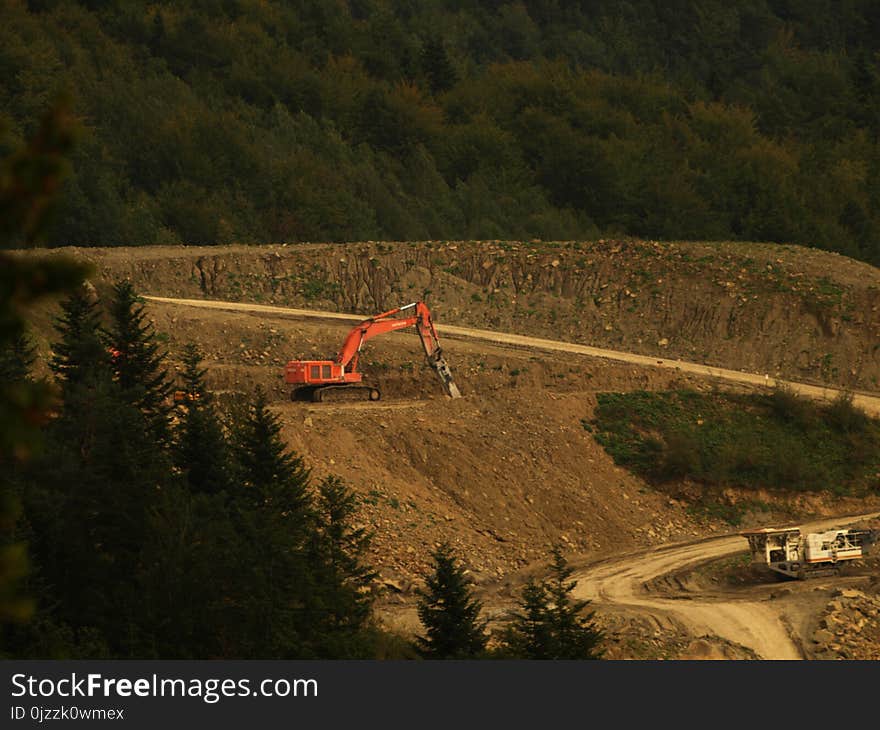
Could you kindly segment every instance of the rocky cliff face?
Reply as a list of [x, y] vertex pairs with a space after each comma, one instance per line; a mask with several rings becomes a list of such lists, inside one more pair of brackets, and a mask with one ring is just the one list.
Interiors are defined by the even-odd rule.
[[323, 244], [78, 250], [78, 254], [96, 261], [101, 279], [130, 277], [142, 293], [251, 301], [370, 314], [419, 299], [428, 300], [439, 322], [496, 329], [709, 364], [865, 390], [880, 390], [880, 269], [819, 250], [764, 244], [713, 244], [602, 240], [594, 242], [439, 242]]

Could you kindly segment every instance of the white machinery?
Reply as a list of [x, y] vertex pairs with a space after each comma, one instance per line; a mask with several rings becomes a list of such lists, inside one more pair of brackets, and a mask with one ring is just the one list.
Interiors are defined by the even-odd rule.
[[765, 565], [773, 571], [786, 577], [802, 579], [813, 576], [836, 573], [840, 563], [865, 557], [880, 535], [879, 531], [865, 530], [837, 529], [819, 533], [802, 534], [799, 528], [765, 528], [741, 533], [748, 540], [753, 562]]

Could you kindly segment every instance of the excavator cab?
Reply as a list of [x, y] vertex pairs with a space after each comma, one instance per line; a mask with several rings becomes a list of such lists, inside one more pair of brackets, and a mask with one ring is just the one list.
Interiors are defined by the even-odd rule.
[[336, 382], [345, 382], [343, 369], [341, 365], [328, 360], [314, 361], [290, 361], [285, 368], [285, 382], [292, 384], [307, 385], [321, 385]]

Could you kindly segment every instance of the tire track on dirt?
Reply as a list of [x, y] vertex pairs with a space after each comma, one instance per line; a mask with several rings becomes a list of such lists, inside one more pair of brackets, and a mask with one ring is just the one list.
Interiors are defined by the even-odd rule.
[[[817, 400], [830, 400], [847, 391], [837, 388], [819, 386], [773, 378], [768, 375], [725, 369], [687, 361], [659, 358], [560, 341], [444, 324], [435, 324], [440, 335], [480, 340], [519, 347], [571, 353], [649, 367], [669, 368], [703, 377], [762, 387], [786, 386], [803, 395]], [[173, 298], [145, 295], [144, 299], [157, 302], [227, 311], [260, 313], [272, 316], [359, 322], [367, 317], [358, 315], [237, 302]], [[853, 393], [853, 404], [872, 414], [880, 416], [880, 396], [862, 392]]]

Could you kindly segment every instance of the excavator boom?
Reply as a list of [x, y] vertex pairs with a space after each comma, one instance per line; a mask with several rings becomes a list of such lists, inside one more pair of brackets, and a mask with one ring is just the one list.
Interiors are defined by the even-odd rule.
[[[419, 334], [427, 360], [438, 376], [447, 395], [455, 399], [461, 395], [443, 355], [430, 311], [424, 302], [416, 302], [392, 309], [365, 320], [353, 328], [346, 337], [339, 352], [334, 360], [308, 361], [290, 361], [285, 368], [285, 382], [297, 386], [290, 395], [293, 400], [308, 399], [320, 401], [329, 389], [367, 390], [370, 400], [378, 400], [380, 396], [378, 388], [362, 385], [362, 375], [358, 369], [360, 352], [365, 342], [377, 336], [414, 326]], [[408, 316], [399, 316], [405, 312]]]

